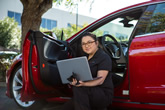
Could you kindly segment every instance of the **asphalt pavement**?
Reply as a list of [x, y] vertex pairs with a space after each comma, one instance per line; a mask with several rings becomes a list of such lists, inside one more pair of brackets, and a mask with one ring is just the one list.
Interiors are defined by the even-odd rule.
[[[0, 82], [0, 110], [25, 110], [23, 109], [17, 105], [13, 99], [8, 98], [5, 94], [6, 90], [6, 86], [5, 82]], [[43, 105], [42, 109], [39, 110], [61, 110], [62, 104], [58, 104], [53, 102], [48, 102], [50, 103], [45, 103], [47, 104]]]
[[[12, 99], [8, 97], [7, 97], [5, 93], [6, 93], [6, 83], [4, 82], [0, 82], [0, 110], [26, 110], [18, 106], [14, 100], [15, 99]], [[52, 102], [47, 102], [49, 103], [45, 103], [45, 104], [41, 106], [43, 107], [37, 110], [40, 110], [61, 110], [63, 104]], [[121, 109], [114, 109], [117, 110], [123, 110]], [[32, 110], [31, 108], [30, 110]], [[38, 109], [34, 109], [36, 110]]]

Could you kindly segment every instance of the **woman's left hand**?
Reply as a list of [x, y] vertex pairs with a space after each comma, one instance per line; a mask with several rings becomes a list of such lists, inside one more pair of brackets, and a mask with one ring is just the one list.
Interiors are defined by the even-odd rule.
[[[70, 84], [77, 87], [84, 86], [84, 83], [86, 82], [80, 81], [78, 82], [77, 80], [73, 78], [73, 80]], [[77, 83], [78, 83], [78, 84], [77, 85]]]
[[79, 84], [75, 85], [76, 87], [85, 86], [85, 82], [81, 81], [79, 81]]

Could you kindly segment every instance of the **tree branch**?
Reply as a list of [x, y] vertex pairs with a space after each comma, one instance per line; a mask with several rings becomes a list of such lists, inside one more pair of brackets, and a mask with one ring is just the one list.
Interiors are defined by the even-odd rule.
[[24, 7], [26, 7], [24, 6], [28, 4], [28, 0], [19, 0], [22, 2], [23, 6]]
[[40, 4], [45, 1], [43, 0], [36, 0], [38, 4]]
[[48, 9], [52, 8], [53, 0], [45, 0], [39, 5], [38, 9], [39, 7], [39, 12], [37, 13], [41, 14], [46, 13], [44, 12], [48, 11]]

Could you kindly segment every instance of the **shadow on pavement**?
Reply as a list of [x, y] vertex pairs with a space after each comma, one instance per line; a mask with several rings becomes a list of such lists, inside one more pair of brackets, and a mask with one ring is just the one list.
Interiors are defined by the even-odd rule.
[[[8, 98], [5, 94], [6, 90], [6, 87], [1, 87], [0, 85], [0, 110], [24, 110], [24, 109], [20, 107], [15, 103], [14, 99], [12, 99]], [[50, 103], [51, 102], [47, 103], [44, 105], [43, 105], [42, 109], [39, 110], [61, 110], [62, 104], [52, 102]], [[30, 110], [32, 110], [31, 108]]]
[[[0, 110], [26, 110], [18, 106], [14, 100], [15, 99], [10, 99], [10, 98], [6, 96], [5, 91], [6, 93], [6, 87], [4, 86], [0, 86]], [[37, 109], [39, 110], [61, 110], [63, 104], [59, 103], [51, 102], [47, 103], [44, 103], [44, 106], [43, 104], [41, 109]], [[123, 110], [121, 109], [112, 109], [115, 110]], [[32, 110], [31, 108], [30, 110]], [[36, 108], [35, 110], [37, 110]]]

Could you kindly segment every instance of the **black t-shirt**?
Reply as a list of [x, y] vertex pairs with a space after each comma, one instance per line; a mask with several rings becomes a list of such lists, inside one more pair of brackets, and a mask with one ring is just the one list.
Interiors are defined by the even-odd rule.
[[112, 77], [111, 73], [112, 67], [112, 61], [109, 55], [105, 53], [102, 49], [98, 49], [93, 57], [88, 61], [89, 63], [89, 64], [93, 78], [97, 77], [97, 72], [100, 70], [105, 70], [109, 71], [109, 72], [105, 80], [104, 79], [104, 83], [101, 85], [100, 86], [104, 88], [114, 89], [113, 88]]

